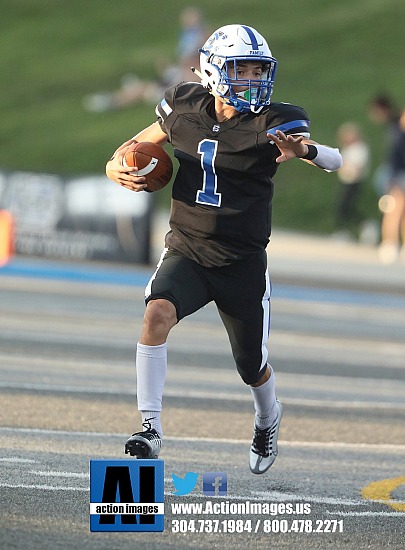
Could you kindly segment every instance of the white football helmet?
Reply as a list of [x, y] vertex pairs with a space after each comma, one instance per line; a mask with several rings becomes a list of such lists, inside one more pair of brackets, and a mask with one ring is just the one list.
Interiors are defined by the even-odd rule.
[[[210, 90], [213, 94], [222, 98], [227, 104], [231, 105], [240, 112], [246, 112], [250, 111], [257, 113], [265, 106], [270, 104], [270, 98], [272, 93], [277, 63], [271, 52], [265, 39], [254, 29], [244, 25], [235, 24], [221, 27], [210, 36], [200, 51], [200, 65], [202, 84]], [[238, 62], [248, 62], [250, 61], [259, 61], [262, 65], [262, 74], [260, 78], [254, 80], [238, 79], [236, 69]], [[235, 91], [234, 86], [246, 88], [243, 91]]]

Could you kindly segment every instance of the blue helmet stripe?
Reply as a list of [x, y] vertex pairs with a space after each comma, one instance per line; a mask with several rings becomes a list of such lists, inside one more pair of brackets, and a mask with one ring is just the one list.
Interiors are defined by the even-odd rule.
[[252, 49], [253, 50], [258, 50], [259, 48], [257, 40], [255, 34], [253, 33], [251, 28], [242, 25], [242, 27], [247, 33], [251, 41]]
[[285, 133], [286, 132], [293, 129], [298, 130], [309, 129], [309, 121], [307, 120], [296, 120], [267, 129], [266, 132], [268, 134], [273, 134], [278, 130], [279, 130]]

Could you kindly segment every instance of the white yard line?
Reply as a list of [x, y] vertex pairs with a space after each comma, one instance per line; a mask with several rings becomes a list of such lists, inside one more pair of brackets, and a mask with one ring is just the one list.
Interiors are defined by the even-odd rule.
[[[375, 444], [357, 443], [335, 442], [288, 441], [280, 440], [279, 445], [289, 447], [301, 447], [324, 448], [363, 450], [367, 451], [372, 450], [384, 450], [401, 451], [405, 452], [405, 444]], [[110, 438], [127, 438], [128, 434], [121, 433], [101, 432], [76, 431], [56, 430], [34, 428], [4, 427], [0, 427], [0, 433], [7, 433], [55, 436]], [[239, 444], [243, 445], [250, 444], [252, 440], [197, 437], [185, 437], [167, 436], [164, 440], [176, 442], [197, 442], [225, 444]]]

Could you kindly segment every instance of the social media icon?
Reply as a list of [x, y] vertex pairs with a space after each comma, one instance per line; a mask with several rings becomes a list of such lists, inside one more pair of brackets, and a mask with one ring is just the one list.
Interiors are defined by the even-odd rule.
[[227, 495], [227, 474], [223, 472], [209, 472], [204, 474], [203, 475], [203, 491], [204, 495], [209, 496], [223, 496]]
[[178, 476], [172, 473], [172, 481], [175, 488], [174, 494], [180, 496], [185, 495], [189, 493], [195, 488], [199, 473], [191, 472], [187, 472], [184, 478]]

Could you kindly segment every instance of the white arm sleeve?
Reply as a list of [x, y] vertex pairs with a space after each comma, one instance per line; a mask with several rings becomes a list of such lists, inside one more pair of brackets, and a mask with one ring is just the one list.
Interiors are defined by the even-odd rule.
[[[314, 148], [317, 150], [317, 154], [311, 158], [308, 158], [312, 163], [329, 172], [337, 171], [342, 165], [343, 161], [339, 149], [333, 148], [318, 144], [307, 144], [310, 149]], [[305, 160], [305, 157], [302, 158]]]

